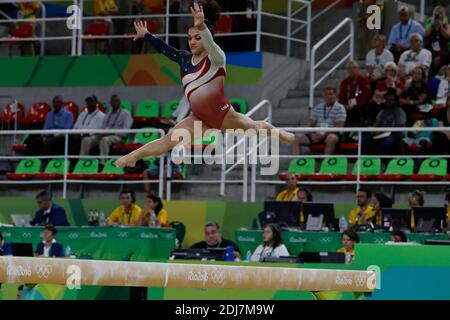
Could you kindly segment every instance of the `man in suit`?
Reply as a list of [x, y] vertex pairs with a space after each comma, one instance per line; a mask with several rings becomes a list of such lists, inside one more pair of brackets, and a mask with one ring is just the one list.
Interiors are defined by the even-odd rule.
[[39, 210], [35, 214], [35, 218], [29, 223], [34, 226], [51, 224], [55, 226], [69, 226], [69, 222], [67, 220], [66, 213], [64, 208], [56, 204], [52, 203], [52, 196], [48, 191], [44, 190], [36, 195], [36, 200]]
[[55, 238], [57, 232], [56, 228], [52, 225], [46, 225], [44, 229], [43, 237], [43, 241], [38, 243], [34, 256], [39, 257], [64, 257], [64, 253], [62, 244], [58, 243]]

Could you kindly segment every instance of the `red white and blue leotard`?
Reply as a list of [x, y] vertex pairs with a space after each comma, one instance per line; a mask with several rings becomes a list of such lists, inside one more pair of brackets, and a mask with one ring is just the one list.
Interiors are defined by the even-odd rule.
[[208, 54], [202, 61], [195, 65], [192, 62], [193, 55], [187, 51], [175, 49], [160, 39], [148, 33], [144, 36], [158, 52], [179, 64], [181, 76], [185, 94], [189, 101], [191, 107], [192, 113], [210, 128], [221, 129], [222, 123], [226, 114], [232, 107], [224, 95], [224, 79], [226, 75], [225, 62], [225, 55], [218, 45], [214, 43], [212, 36], [209, 30], [206, 28], [200, 32], [204, 46]]

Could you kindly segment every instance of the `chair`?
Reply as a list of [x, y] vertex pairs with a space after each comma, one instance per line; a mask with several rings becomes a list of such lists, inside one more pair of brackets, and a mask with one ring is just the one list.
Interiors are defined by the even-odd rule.
[[[138, 132], [135, 137], [133, 143], [118, 144], [114, 145], [113, 149], [117, 151], [119, 150], [123, 150], [126, 152], [130, 152], [135, 150], [146, 144], [159, 138], [160, 134], [157, 132]], [[143, 128], [146, 129], [155, 129], [151, 127], [147, 127], [149, 128]]]
[[51, 108], [49, 104], [44, 102], [38, 102], [40, 103], [35, 103], [31, 105], [27, 114], [24, 121], [26, 125], [30, 127], [34, 127], [38, 126], [42, 127], [45, 122], [46, 117]]
[[402, 181], [408, 179], [414, 172], [414, 160], [410, 158], [396, 158], [391, 160], [390, 160], [384, 173], [378, 175], [377, 180], [382, 181]]
[[183, 222], [177, 221], [172, 221], [174, 222], [170, 222], [169, 224], [171, 228], [175, 229], [176, 233], [177, 247], [180, 248], [181, 248], [183, 240], [184, 240], [186, 233], [186, 227]]
[[335, 181], [342, 180], [347, 174], [348, 162], [347, 158], [338, 158], [330, 157], [332, 158], [327, 158], [322, 161], [319, 173], [312, 175], [312, 180], [319, 181]]
[[118, 159], [109, 159], [104, 165], [102, 172], [93, 174], [90, 175], [91, 179], [96, 180], [114, 180], [119, 179], [123, 174], [124, 176], [124, 172], [123, 168], [119, 168], [115, 166], [115, 161]]
[[220, 132], [218, 131], [214, 131], [204, 136], [200, 139], [194, 140], [190, 146], [191, 147], [191, 151], [193, 154], [195, 150], [195, 146], [200, 145], [201, 145], [202, 152], [206, 147], [210, 146], [208, 145], [216, 144], [218, 141]]
[[93, 175], [98, 173], [99, 160], [97, 159], [80, 159], [76, 164], [74, 169], [72, 173], [67, 174], [68, 179], [73, 180], [79, 180], [90, 179]]
[[152, 100], [144, 100], [139, 103], [137, 107], [135, 115], [133, 119], [136, 124], [146, 124], [144, 123], [159, 121], [160, 117], [160, 106], [159, 102]]
[[214, 31], [216, 34], [227, 33], [231, 33], [232, 31], [233, 22], [231, 16], [227, 15], [221, 15], [215, 24], [214, 27]]
[[20, 144], [14, 144], [12, 145], [12, 149], [16, 152], [21, 153], [25, 152], [27, 148], [27, 145], [25, 143], [29, 135], [27, 133], [23, 138]]
[[[50, 160], [45, 169], [43, 173], [38, 173], [34, 175], [34, 178], [40, 180], [56, 180], [63, 179], [64, 173], [64, 160], [62, 159], [53, 159], [51, 160]], [[66, 163], [67, 171], [69, 171], [70, 167], [70, 161], [66, 159]]]
[[421, 165], [417, 174], [411, 175], [411, 180], [416, 181], [439, 181], [445, 178], [447, 174], [447, 160], [439, 158], [428, 158], [423, 161]]
[[[377, 158], [361, 158], [362, 164], [360, 167], [360, 181], [368, 181], [375, 180], [381, 172], [381, 159]], [[359, 163], [359, 159], [354, 165], [352, 174], [346, 175], [345, 179], [351, 181], [357, 180], [357, 172]]]
[[[89, 37], [96, 36], [104, 36], [108, 35], [109, 25], [106, 21], [105, 21], [97, 20], [99, 21], [94, 21], [87, 26], [85, 30], [84, 35], [83, 41], [88, 42], [100, 42], [102, 41], [108, 43], [107, 39], [99, 39], [91, 38]], [[97, 53], [97, 45], [95, 48], [95, 53]]]
[[73, 118], [74, 124], [76, 120], [78, 115], [78, 105], [76, 103], [72, 102], [65, 102], [63, 105], [66, 110], [70, 111], [72, 113], [73, 117]]
[[9, 180], [28, 180], [32, 179], [34, 175], [40, 172], [41, 163], [40, 159], [34, 158], [36, 159], [24, 159], [20, 161], [15, 170], [15, 172], [10, 172], [6, 173], [6, 178]]
[[308, 180], [313, 174], [314, 176], [315, 170], [316, 160], [312, 158], [299, 158], [295, 159], [292, 159], [289, 165], [287, 172], [283, 172], [279, 174], [279, 179], [285, 181], [287, 178], [288, 173], [294, 173], [298, 180]]
[[[19, 23], [14, 26], [10, 31], [10, 37], [15, 38], [32, 38], [33, 36], [33, 25], [29, 23]], [[9, 56], [13, 55], [12, 54], [12, 45], [16, 45], [26, 41], [17, 41], [9, 40], [5, 41], [5, 42], [9, 44]]]
[[17, 105], [14, 103], [10, 103], [5, 105], [0, 115], [0, 122], [3, 124], [9, 124], [7, 125], [13, 124], [17, 119], [17, 124], [23, 124], [24, 122], [24, 107], [21, 103], [17, 103]]
[[180, 99], [175, 99], [166, 103], [163, 109], [162, 116], [164, 118], [170, 118], [179, 105], [180, 101]]
[[240, 113], [245, 114], [248, 112], [248, 104], [246, 100], [245, 99], [237, 98], [232, 98], [234, 99], [229, 99], [229, 103], [232, 104], [238, 104], [240, 108]]

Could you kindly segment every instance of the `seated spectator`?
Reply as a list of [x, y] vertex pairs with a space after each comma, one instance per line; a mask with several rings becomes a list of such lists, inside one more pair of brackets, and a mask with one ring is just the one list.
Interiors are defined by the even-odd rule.
[[65, 209], [57, 204], [53, 203], [51, 193], [45, 190], [40, 192], [36, 196], [36, 202], [40, 210], [36, 211], [34, 219], [30, 223], [31, 225], [36, 226], [44, 226], [50, 224], [54, 226], [69, 226], [69, 223], [67, 219]]
[[139, 220], [135, 222], [137, 226], [163, 227], [168, 227], [169, 225], [168, 212], [163, 208], [163, 204], [161, 198], [152, 194], [148, 194], [145, 198], [144, 203], [144, 207], [145, 208], [141, 209]]
[[[102, 111], [97, 108], [98, 99], [95, 95], [87, 97], [85, 100], [87, 110], [82, 112], [77, 119], [73, 128], [77, 130], [96, 130], [101, 129], [102, 125], [105, 115]], [[79, 154], [81, 146], [81, 141], [83, 137], [88, 137], [94, 135], [91, 133], [86, 133], [82, 134], [74, 134], [70, 135], [70, 142], [69, 147], [71, 151], [70, 154]]]
[[392, 232], [391, 237], [391, 242], [398, 243], [404, 243], [408, 242], [406, 234], [402, 231], [398, 230], [396, 230]]
[[[60, 155], [64, 154], [65, 140], [65, 135], [61, 134], [55, 134], [53, 135], [46, 135], [42, 136], [36, 135], [30, 135], [25, 142], [27, 146], [27, 155], [38, 155], [43, 154], [44, 150], [48, 150], [47, 154], [54, 155]], [[45, 120], [44, 130], [52, 130], [71, 129], [73, 124], [73, 116], [71, 112], [63, 108], [63, 101], [61, 96], [55, 96], [52, 102], [53, 106], [53, 110], [48, 113]]]
[[[118, 14], [119, 10], [115, 0], [94, 0], [93, 5], [94, 15], [100, 17], [106, 17], [104, 18], [100, 18], [96, 21], [106, 23], [108, 27], [108, 34], [114, 34], [114, 22], [111, 18], [107, 17]], [[100, 39], [95, 41], [96, 45], [96, 52], [99, 52], [101, 55], [106, 53], [107, 44], [109, 40], [107, 39]]]
[[371, 191], [364, 189], [360, 189], [357, 194], [357, 207], [350, 212], [348, 216], [349, 228], [355, 225], [366, 225], [369, 220], [373, 218], [375, 214], [375, 210], [370, 204], [370, 202], [372, 195]]
[[442, 78], [439, 84], [438, 90], [436, 98], [436, 104], [438, 105], [445, 106], [447, 98], [449, 94], [450, 74], [450, 69], [448, 65], [447, 68], [446, 77]]
[[346, 66], [347, 68], [348, 77], [341, 81], [339, 92], [339, 103], [342, 104], [347, 112], [347, 126], [358, 126], [362, 118], [364, 118], [367, 110], [364, 108], [371, 99], [372, 95], [370, 80], [360, 73], [359, 66], [356, 61], [349, 61]]
[[278, 258], [284, 256], [289, 256], [289, 253], [286, 247], [283, 243], [281, 231], [278, 225], [274, 224], [267, 224], [264, 229], [263, 236], [263, 244], [259, 245], [251, 256], [250, 260], [256, 262], [262, 262], [266, 257]]
[[337, 250], [337, 252], [345, 253], [346, 257], [346, 264], [352, 264], [354, 261], [355, 252], [354, 251], [354, 247], [355, 243], [359, 243], [360, 241], [359, 237], [356, 232], [350, 229], [343, 231], [341, 238], [343, 247]]
[[[390, 132], [382, 133], [376, 132], [378, 133], [369, 133], [363, 136], [362, 148], [364, 153], [380, 153], [380, 150], [384, 154], [398, 154], [400, 150], [400, 143], [403, 137], [401, 132]], [[398, 107], [398, 100], [395, 89], [389, 89], [385, 96], [385, 101], [383, 110], [379, 113], [373, 127], [404, 127], [406, 120], [406, 116], [404, 111]]]
[[[19, 10], [17, 14], [17, 19], [27, 19], [27, 22], [18, 22], [17, 25], [29, 24], [32, 28], [32, 35], [35, 36], [36, 23], [36, 19], [38, 15], [40, 8], [40, 1], [31, 1], [33, 2], [19, 3], [16, 4]], [[20, 42], [21, 56], [34, 56], [35, 54], [34, 41], [25, 41]]]
[[420, 34], [422, 37], [425, 31], [421, 24], [411, 18], [411, 12], [407, 6], [402, 6], [399, 10], [399, 22], [392, 27], [390, 33], [388, 43], [388, 47], [393, 54], [396, 62], [403, 53], [410, 48], [409, 36], [414, 33]]
[[[134, 23], [141, 18], [139, 16], [146, 14], [145, 13], [145, 5], [143, 0], [133, 0], [133, 2], [131, 8], [131, 15], [135, 17], [135, 18], [130, 21], [128, 29], [129, 34], [133, 34], [134, 32]], [[143, 53], [143, 48], [144, 42], [143, 38], [138, 40], [134, 41], [131, 42], [131, 53], [134, 54], [139, 54]]]
[[377, 192], [372, 195], [371, 204], [374, 210], [375, 210], [375, 214], [374, 216], [370, 221], [370, 222], [374, 227], [378, 228], [382, 227], [382, 209], [385, 208], [392, 208], [392, 201], [390, 197], [389, 197], [385, 194], [381, 192]]
[[49, 224], [45, 226], [43, 234], [43, 241], [38, 243], [36, 250], [34, 254], [35, 257], [65, 257], [62, 244], [56, 241], [55, 237], [57, 233], [57, 229], [53, 225]]
[[[437, 154], [446, 154], [450, 153], [450, 131], [444, 131], [440, 132], [434, 132], [432, 140], [433, 141], [432, 146], [432, 153]], [[450, 127], [450, 94], [446, 100], [445, 107], [440, 109], [439, 109], [437, 117], [438, 121], [438, 127]]]
[[[111, 133], [107, 133], [103, 134], [97, 134], [83, 138], [81, 142], [81, 147], [80, 156], [89, 155], [92, 148], [99, 146], [100, 150], [100, 155], [101, 157], [99, 161], [102, 165], [106, 161], [106, 157], [109, 155], [111, 146], [114, 144], [121, 143], [126, 135], [122, 133], [115, 134]], [[107, 130], [118, 129], [130, 129], [133, 122], [132, 118], [129, 112], [121, 107], [121, 101], [118, 95], [112, 95], [110, 101], [112, 110], [106, 114], [102, 124], [101, 129]]]
[[400, 76], [407, 80], [411, 80], [413, 70], [418, 67], [422, 67], [427, 75], [431, 65], [432, 59], [432, 55], [430, 51], [422, 47], [423, 43], [423, 39], [421, 35], [413, 32], [410, 36], [411, 48], [402, 53], [400, 57], [398, 65], [399, 65]]
[[110, 215], [107, 219], [106, 222], [107, 225], [113, 225], [132, 226], [136, 225], [139, 220], [142, 209], [137, 205], [135, 203], [135, 193], [130, 190], [123, 190], [120, 194], [120, 198], [121, 206], [117, 207]]
[[448, 23], [448, 21], [445, 8], [441, 6], [435, 6], [431, 19], [426, 27], [424, 35], [425, 44], [425, 48], [431, 51], [433, 59], [431, 70], [431, 74], [435, 75], [443, 65], [448, 63], [449, 61], [448, 39], [450, 38], [450, 26]]
[[420, 67], [416, 67], [412, 73], [412, 80], [404, 94], [400, 97], [399, 101], [400, 105], [405, 112], [407, 116], [407, 125], [410, 126], [413, 124], [413, 120], [411, 118], [412, 115], [417, 113], [420, 111], [419, 106], [430, 102], [429, 98], [429, 94], [428, 87], [426, 83], [426, 75], [424, 69]]
[[374, 100], [379, 101], [383, 100], [384, 96], [389, 88], [395, 88], [398, 96], [401, 96], [405, 90], [405, 84], [404, 80], [398, 77], [398, 69], [397, 65], [393, 62], [388, 62], [386, 64], [381, 78], [377, 81], [376, 88], [374, 95]]
[[416, 190], [411, 193], [410, 194], [408, 198], [408, 204], [411, 211], [411, 229], [414, 230], [415, 228], [414, 209], [416, 207], [423, 207], [425, 202], [424, 198], [425, 194], [425, 192], [418, 190]]
[[[423, 131], [417, 132], [411, 131], [413, 132], [408, 132], [408, 137], [405, 137], [402, 141], [401, 148], [402, 146], [402, 154], [406, 154], [407, 148], [414, 148], [413, 151], [416, 155], [417, 153], [424, 154], [432, 148], [432, 142], [433, 132]], [[419, 128], [428, 127], [438, 127], [438, 120], [435, 118], [431, 118], [429, 119], [418, 120], [414, 123], [413, 127]]]
[[0, 256], [11, 256], [12, 254], [12, 248], [10, 244], [4, 240], [3, 235], [0, 231]]
[[304, 203], [311, 202], [313, 201], [313, 197], [310, 191], [304, 188], [302, 188], [298, 193], [298, 201]]
[[230, 246], [234, 247], [234, 256], [239, 259], [241, 258], [241, 253], [239, 248], [236, 243], [230, 240], [223, 238], [221, 233], [219, 224], [215, 222], [209, 222], [205, 225], [204, 229], [205, 241], [198, 242], [191, 246], [191, 248], [196, 249], [222, 248], [226, 248]]
[[[145, 167], [144, 171], [139, 171], [143, 173], [143, 180], [146, 181], [154, 179], [156, 180], [159, 179], [160, 171], [160, 161], [158, 157], [155, 162], [155, 166], [149, 167], [151, 168]], [[171, 172], [170, 177], [175, 178], [181, 174], [182, 174], [181, 165], [176, 165], [169, 156], [165, 159], [170, 161], [171, 168]], [[144, 182], [144, 189], [147, 194], [151, 193], [151, 189], [150, 184], [149, 182]], [[132, 169], [131, 169], [134, 173], [133, 169], [137, 168], [137, 167], [139, 163], [137, 162], [136, 166]], [[126, 170], [130, 170], [128, 167]]]
[[[346, 119], [345, 107], [336, 101], [336, 88], [327, 85], [324, 90], [324, 102], [316, 106], [311, 110], [309, 122], [309, 127], [316, 127], [321, 128], [336, 127], [334, 128], [344, 127]], [[301, 152], [301, 146], [304, 146], [312, 144], [325, 143], [325, 154], [332, 154], [335, 150], [336, 145], [339, 141], [339, 137], [337, 133], [327, 132], [313, 132], [315, 133], [301, 134], [297, 134], [293, 146], [293, 154], [298, 156]]]
[[366, 66], [368, 73], [368, 77], [371, 81], [375, 81], [383, 77], [386, 65], [390, 62], [394, 62], [394, 58], [392, 54], [386, 47], [386, 37], [381, 34], [376, 34], [372, 41], [372, 45], [373, 49], [368, 52], [366, 56]]
[[293, 173], [288, 173], [287, 175], [286, 186], [286, 190], [282, 191], [277, 195], [275, 200], [278, 201], [299, 201], [298, 197], [300, 190], [301, 189], [297, 186], [298, 182], [296, 175]]

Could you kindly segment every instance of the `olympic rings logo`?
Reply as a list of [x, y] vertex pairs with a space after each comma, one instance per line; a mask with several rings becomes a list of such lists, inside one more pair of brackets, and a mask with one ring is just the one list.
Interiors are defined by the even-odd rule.
[[127, 232], [119, 232], [118, 235], [118, 237], [123, 238], [127, 238], [129, 237], [129, 233]]
[[39, 278], [43, 278], [45, 279], [49, 277], [52, 272], [52, 268], [51, 265], [36, 265], [35, 269], [36, 273], [37, 274]]
[[32, 237], [32, 233], [30, 232], [23, 232], [22, 235], [23, 238], [31, 238]]
[[71, 232], [73, 233], [69, 233], [68, 238], [72, 239], [76, 239], [79, 238], [79, 233]]
[[332, 242], [332, 241], [331, 237], [322, 237], [319, 242], [323, 244], [327, 244]]
[[225, 273], [221, 271], [213, 271], [211, 275], [211, 276], [213, 283], [219, 284], [223, 284], [225, 280]]
[[361, 273], [359, 273], [356, 278], [356, 284], [359, 286], [363, 286], [366, 281], [367, 277], [366, 277]]

